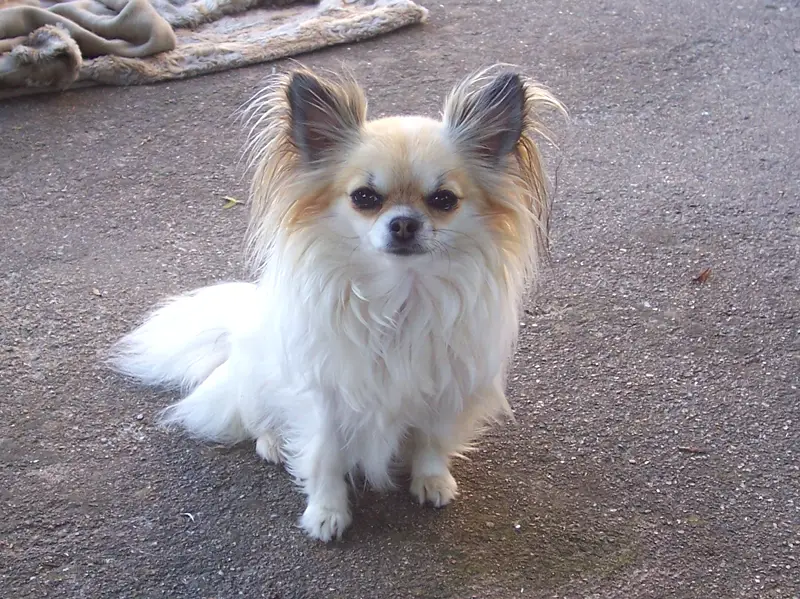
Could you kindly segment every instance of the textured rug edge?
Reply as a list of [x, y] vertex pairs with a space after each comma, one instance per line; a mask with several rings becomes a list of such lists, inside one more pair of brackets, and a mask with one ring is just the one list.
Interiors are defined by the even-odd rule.
[[[67, 89], [78, 89], [100, 85], [123, 86], [142, 85], [174, 80], [181, 80], [279, 60], [310, 53], [325, 48], [372, 39], [409, 26], [426, 23], [429, 10], [411, 0], [390, 0], [372, 5], [348, 8], [319, 14], [318, 18], [301, 20], [293, 35], [275, 36], [272, 41], [279, 40], [278, 44], [267, 44], [255, 42], [234, 42], [219, 44], [194, 44], [145, 59], [133, 59], [114, 56], [105, 56], [83, 62], [78, 80]], [[16, 97], [60, 91], [49, 88], [13, 88], [0, 91], [0, 100]]]

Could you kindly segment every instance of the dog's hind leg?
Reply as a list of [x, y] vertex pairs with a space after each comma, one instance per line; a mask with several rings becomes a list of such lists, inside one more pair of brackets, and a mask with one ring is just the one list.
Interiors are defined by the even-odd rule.
[[271, 431], [267, 431], [259, 436], [256, 441], [256, 453], [262, 458], [268, 462], [276, 464], [282, 464], [284, 460], [282, 444], [283, 444], [281, 437], [277, 434]]

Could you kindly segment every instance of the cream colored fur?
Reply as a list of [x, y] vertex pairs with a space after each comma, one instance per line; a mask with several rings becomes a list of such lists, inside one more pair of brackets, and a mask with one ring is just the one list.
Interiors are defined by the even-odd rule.
[[446, 101], [442, 121], [416, 115], [368, 120], [364, 92], [349, 77], [323, 79], [303, 70], [280, 77], [252, 102], [250, 155], [255, 170], [251, 196], [250, 250], [258, 273], [255, 282], [223, 283], [168, 300], [114, 347], [111, 360], [116, 370], [145, 384], [180, 387], [186, 395], [166, 410], [164, 420], [202, 438], [225, 443], [254, 440], [257, 453], [271, 462], [284, 461], [308, 498], [300, 523], [309, 536], [325, 541], [340, 537], [352, 520], [346, 479], [359, 477], [379, 488], [392, 487], [397, 467], [410, 472], [410, 493], [420, 502], [442, 507], [457, 497], [457, 484], [449, 469], [451, 458], [468, 448], [486, 424], [508, 413], [504, 381], [517, 336], [521, 303], [547, 245], [548, 192], [536, 142], [542, 131], [542, 113], [562, 107], [548, 91], [514, 73], [478, 73], [455, 88]]

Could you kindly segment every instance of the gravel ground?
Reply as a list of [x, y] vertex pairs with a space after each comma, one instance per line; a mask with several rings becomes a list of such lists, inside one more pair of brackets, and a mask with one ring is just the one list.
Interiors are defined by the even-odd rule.
[[[570, 108], [572, 119], [558, 163], [552, 261], [529, 307], [509, 391], [518, 422], [492, 431], [470, 462], [456, 466], [463, 497], [444, 511], [421, 509], [403, 492], [385, 495], [362, 492], [356, 500], [356, 523], [340, 544], [324, 546], [308, 540], [294, 524], [304, 502], [282, 471], [259, 460], [250, 447], [227, 449], [205, 446], [154, 427], [154, 415], [172, 396], [131, 387], [97, 363], [102, 351], [163, 296], [243, 274], [241, 258], [244, 207], [223, 208], [225, 195], [244, 198], [247, 180], [239, 162], [243, 137], [231, 115], [256, 90], [272, 65], [151, 87], [88, 90], [0, 103], [0, 191], [4, 212], [0, 250], [0, 473], [0, 596], [10, 598], [409, 598], [797, 598], [800, 594], [800, 501], [798, 380], [800, 348], [800, 1], [719, 3], [708, 0], [488, 1], [432, 0], [430, 24], [364, 43], [301, 57], [311, 67], [351, 66], [369, 91], [373, 116], [396, 112], [436, 114], [449, 87], [469, 71], [497, 61], [514, 63], [552, 88]], [[704, 284], [692, 282], [706, 267], [713, 270]]]

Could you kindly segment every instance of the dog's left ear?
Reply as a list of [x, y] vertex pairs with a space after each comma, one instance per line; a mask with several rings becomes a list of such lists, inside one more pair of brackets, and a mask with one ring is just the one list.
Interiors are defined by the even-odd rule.
[[447, 98], [444, 111], [444, 121], [454, 140], [461, 149], [490, 164], [494, 165], [514, 150], [522, 134], [525, 125], [526, 99], [525, 85], [520, 76], [514, 73], [503, 73], [493, 78], [489, 82], [475, 90], [475, 77], [466, 80], [457, 86]]

